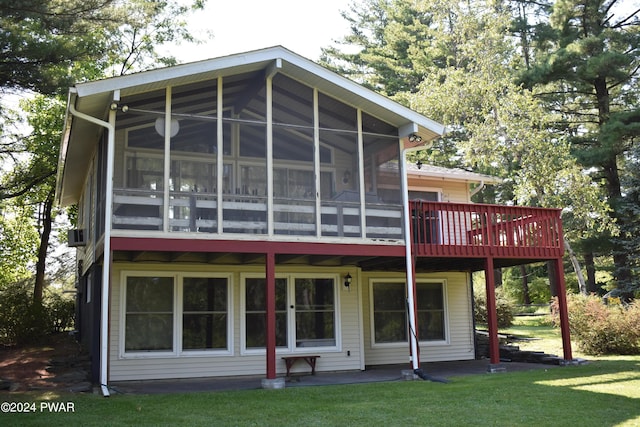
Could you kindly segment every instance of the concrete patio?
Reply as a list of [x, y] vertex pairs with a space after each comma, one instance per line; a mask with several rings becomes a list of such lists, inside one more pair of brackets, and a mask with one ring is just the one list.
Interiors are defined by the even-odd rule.
[[[147, 394], [224, 391], [260, 389], [262, 385], [263, 376], [249, 376], [245, 377], [224, 377], [189, 379], [114, 382], [110, 384], [110, 391], [114, 394], [122, 393], [127, 394]], [[406, 381], [403, 371], [411, 372], [409, 365], [388, 365], [367, 367], [366, 371], [318, 372], [314, 375], [301, 373], [292, 374], [289, 378], [284, 377], [286, 388], [295, 387], [353, 384], [379, 382]], [[448, 382], [459, 376], [485, 374], [489, 373], [489, 360], [458, 361], [425, 363], [421, 367], [424, 373], [436, 381]], [[505, 362], [500, 365], [501, 372], [509, 372], [540, 369], [556, 369], [558, 365], [514, 362]]]

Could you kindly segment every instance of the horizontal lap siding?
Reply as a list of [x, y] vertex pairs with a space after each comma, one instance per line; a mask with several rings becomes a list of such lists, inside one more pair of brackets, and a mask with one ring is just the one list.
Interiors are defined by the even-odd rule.
[[[264, 354], [241, 355], [241, 314], [240, 275], [237, 271], [232, 275], [233, 303], [232, 323], [233, 355], [215, 356], [195, 356], [132, 358], [120, 358], [121, 285], [120, 280], [122, 267], [116, 263], [112, 274], [110, 347], [109, 356], [109, 381], [181, 378], [254, 375], [266, 375], [266, 360]], [[317, 360], [316, 371], [358, 370], [361, 366], [359, 336], [360, 331], [357, 286], [352, 285], [349, 291], [339, 282], [337, 288], [340, 311], [342, 346], [337, 350], [311, 349], [307, 352], [299, 351], [295, 353], [278, 350], [276, 357], [277, 375], [285, 375], [286, 369], [282, 356], [294, 354], [316, 354], [322, 356]], [[304, 361], [298, 361], [290, 372], [310, 372], [310, 368]], [[170, 271], [167, 266], [154, 265], [149, 272]], [[194, 266], [190, 267], [195, 272], [210, 270], [210, 266]], [[125, 265], [127, 271], [140, 270], [140, 266]], [[190, 271], [189, 267], [181, 266], [181, 272]], [[334, 275], [336, 270], [320, 269]], [[340, 278], [347, 274], [340, 272]]]
[[[457, 360], [469, 360], [474, 358], [474, 345], [473, 341], [469, 281], [466, 273], [442, 273], [438, 274], [417, 274], [417, 280], [424, 279], [446, 279], [446, 291], [448, 327], [448, 343], [420, 343], [420, 358], [422, 362]], [[364, 287], [364, 340], [366, 365], [379, 365], [405, 363], [409, 364], [409, 344], [389, 346], [372, 346], [371, 329], [370, 289], [368, 285]], [[392, 278], [393, 276], [371, 273], [367, 278]]]

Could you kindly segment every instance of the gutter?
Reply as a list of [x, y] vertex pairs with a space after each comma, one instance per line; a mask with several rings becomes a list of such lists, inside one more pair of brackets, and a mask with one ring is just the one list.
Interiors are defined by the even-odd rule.
[[[113, 175], [115, 143], [115, 126], [116, 110], [109, 109], [109, 121], [107, 122], [76, 110], [74, 105], [78, 95], [76, 88], [71, 88], [68, 110], [73, 116], [103, 127], [107, 129], [107, 154], [105, 208], [105, 219], [103, 265], [101, 291], [100, 356], [100, 373], [99, 378], [101, 390], [104, 397], [109, 397], [110, 395], [107, 383], [108, 356], [109, 306], [109, 291], [111, 263], [111, 247], [110, 249], [112, 207], [113, 199]], [[119, 91], [114, 91], [114, 102], [119, 101]]]

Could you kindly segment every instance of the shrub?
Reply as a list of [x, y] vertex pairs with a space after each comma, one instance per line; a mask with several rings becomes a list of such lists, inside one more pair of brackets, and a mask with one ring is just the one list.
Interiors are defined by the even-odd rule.
[[73, 326], [74, 314], [74, 301], [54, 292], [46, 292], [42, 305], [33, 303], [32, 284], [28, 279], [24, 281], [7, 285], [0, 290], [0, 314], [0, 344], [7, 345], [14, 345], [31, 344], [39, 342], [46, 336], [66, 330]]
[[[570, 327], [572, 335], [580, 350], [589, 355], [610, 354], [640, 354], [640, 301], [636, 301], [626, 306], [614, 303], [605, 304], [601, 298], [596, 296], [568, 295], [567, 301]], [[553, 303], [554, 322], [559, 323], [557, 300]]]
[[[497, 322], [499, 328], [506, 328], [512, 325], [514, 307], [511, 301], [503, 293], [499, 287], [496, 291], [496, 300]], [[474, 318], [477, 323], [488, 324], [488, 319], [486, 305], [486, 295], [483, 293], [474, 293]]]

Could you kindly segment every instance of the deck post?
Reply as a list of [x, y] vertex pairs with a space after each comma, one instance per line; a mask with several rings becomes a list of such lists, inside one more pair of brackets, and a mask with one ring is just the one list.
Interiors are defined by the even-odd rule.
[[557, 285], [558, 308], [560, 319], [560, 325], [563, 348], [563, 356], [565, 361], [573, 361], [570, 334], [570, 329], [567, 304], [565, 279], [564, 278], [563, 261], [561, 257], [553, 261], [554, 267], [554, 273], [556, 277]]
[[266, 255], [266, 294], [265, 298], [266, 304], [266, 371], [268, 380], [276, 379], [276, 323], [275, 284], [275, 254], [269, 251]]
[[487, 318], [489, 334], [490, 364], [493, 366], [499, 365], [500, 361], [499, 347], [498, 334], [497, 315], [495, 288], [494, 263], [492, 257], [488, 257], [485, 261], [486, 302]]

